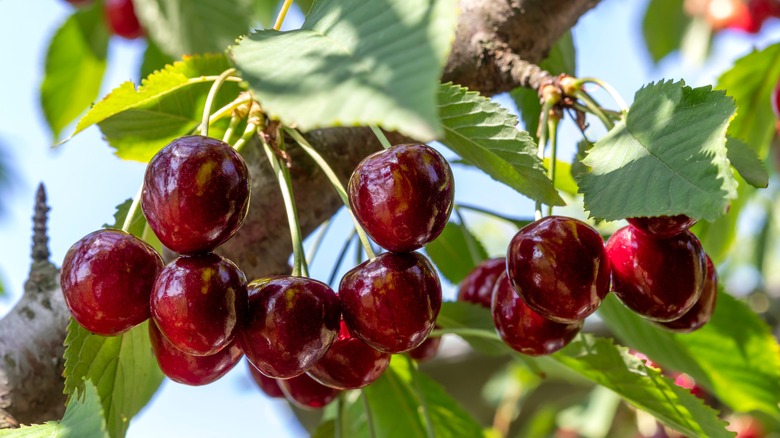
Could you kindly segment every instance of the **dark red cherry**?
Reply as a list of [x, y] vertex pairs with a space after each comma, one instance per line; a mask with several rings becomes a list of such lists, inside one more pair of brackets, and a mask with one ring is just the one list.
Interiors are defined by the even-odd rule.
[[335, 399], [340, 394], [340, 390], [323, 385], [313, 379], [307, 374], [303, 374], [289, 379], [282, 379], [278, 380], [279, 385], [288, 400], [301, 408], [309, 410], [322, 408]]
[[496, 283], [492, 301], [492, 313], [495, 326], [501, 339], [511, 348], [521, 353], [534, 356], [550, 354], [561, 349], [571, 341], [581, 329], [583, 325], [583, 320], [570, 323], [559, 323], [548, 319], [535, 312], [520, 299], [515, 292], [506, 274], [502, 273]]
[[285, 379], [302, 374], [323, 357], [337, 336], [340, 317], [340, 307], [338, 297], [329, 286], [319, 281], [304, 277], [278, 276], [255, 281], [249, 284], [249, 311], [246, 325], [239, 335], [242, 348], [250, 362], [265, 375], [276, 378]]
[[67, 306], [75, 320], [89, 331], [104, 336], [116, 335], [126, 331], [149, 318], [149, 299], [155, 279], [163, 267], [163, 261], [157, 252], [150, 246], [141, 240], [125, 232], [105, 229], [93, 232], [76, 242], [68, 251], [64, 259], [61, 270], [61, 286]]
[[668, 238], [679, 234], [687, 230], [698, 221], [685, 215], [676, 215], [674, 216], [640, 217], [627, 218], [627, 222], [639, 231], [652, 237], [661, 238]]
[[250, 191], [250, 181], [247, 167], [242, 157], [228, 144], [216, 139], [196, 135], [178, 138], [162, 149], [153, 157], [146, 169], [141, 205], [150, 227], [165, 246], [181, 254], [192, 254], [208, 252], [232, 237], [242, 224], [248, 210]]
[[697, 330], [706, 324], [710, 319], [715, 309], [717, 297], [717, 272], [712, 263], [711, 259], [705, 255], [707, 267], [707, 273], [701, 294], [699, 298], [692, 308], [681, 317], [672, 321], [658, 323], [674, 332], [687, 333]]
[[612, 269], [613, 290], [616, 295], [625, 305], [639, 314], [649, 319], [662, 322], [678, 319], [691, 309], [698, 299], [702, 291], [706, 275], [706, 261], [704, 252], [697, 238], [688, 231], [667, 239], [654, 239], [639, 232], [631, 225], [617, 231], [608, 241], [606, 247]]
[[312, 378], [322, 384], [333, 388], [345, 390], [363, 388], [378, 379], [389, 365], [391, 355], [377, 350], [350, 334], [346, 324], [342, 321], [338, 337], [333, 343], [325, 355], [311, 368], [307, 372]]
[[149, 333], [152, 349], [162, 372], [173, 381], [189, 385], [204, 385], [214, 382], [223, 376], [235, 366], [243, 355], [241, 350], [235, 340], [226, 347], [212, 355], [204, 356], [197, 356], [184, 353], [173, 346], [160, 332], [154, 323], [149, 323]]
[[485, 260], [476, 266], [466, 277], [460, 284], [457, 296], [458, 301], [470, 302], [481, 305], [486, 308], [491, 308], [492, 292], [498, 278], [501, 273], [506, 271], [506, 258], [502, 257]]
[[247, 309], [246, 279], [242, 271], [231, 261], [215, 254], [206, 254], [192, 257], [179, 257], [164, 268], [158, 277], [151, 296], [151, 311], [153, 320], [166, 338], [177, 348], [189, 354], [200, 355], [212, 355], [228, 345], [243, 322]]
[[433, 329], [441, 306], [442, 299], [440, 282], [430, 262], [426, 257], [418, 253], [388, 253], [382, 254], [355, 267], [344, 276], [340, 283], [339, 291], [344, 319], [352, 334], [378, 350], [390, 353], [398, 353], [408, 351], [421, 345]]
[[445, 227], [453, 207], [454, 191], [454, 180], [449, 164], [436, 150], [424, 144], [401, 144], [368, 156], [355, 169], [350, 179], [348, 188], [350, 205], [359, 223], [377, 244], [393, 252], [406, 252], [418, 249], [438, 236]]
[[578, 322], [594, 312], [609, 291], [610, 271], [603, 240], [598, 232], [582, 221], [570, 217], [550, 216], [536, 221], [521, 229], [511, 240], [507, 253], [507, 271], [510, 281], [519, 295], [531, 309], [548, 319], [562, 323]]
[[419, 346], [413, 349], [408, 352], [409, 356], [419, 362], [424, 362], [433, 359], [438, 353], [442, 339], [439, 335], [435, 337], [429, 337]]
[[134, 6], [132, 0], [106, 0], [104, 4], [104, 13], [110, 30], [117, 35], [127, 39], [134, 39], [142, 36], [144, 33], [135, 13]]
[[284, 394], [279, 386], [278, 380], [271, 377], [266, 376], [263, 374], [247, 360], [246, 362], [251, 376], [257, 385], [268, 397], [275, 398], [285, 398]]

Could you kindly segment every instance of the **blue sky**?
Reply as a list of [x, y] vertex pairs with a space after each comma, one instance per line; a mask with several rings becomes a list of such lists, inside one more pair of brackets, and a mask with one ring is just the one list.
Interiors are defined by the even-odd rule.
[[[6, 312], [20, 294], [29, 268], [30, 233], [34, 191], [39, 181], [46, 183], [50, 207], [50, 244], [53, 261], [59, 265], [69, 246], [84, 235], [111, 221], [115, 206], [135, 194], [142, 179], [144, 164], [118, 160], [101, 140], [97, 129], [92, 128], [55, 150], [38, 104], [38, 92], [48, 40], [71, 10], [66, 1], [41, 0], [33, 2], [0, 1], [0, 45], [4, 66], [0, 71], [0, 151], [9, 157], [16, 176], [13, 188], [3, 201], [9, 210], [0, 219], [0, 275], [11, 296], [0, 301], [0, 315]], [[737, 57], [748, 52], [754, 46], [762, 47], [780, 36], [779, 22], [771, 21], [757, 38], [729, 32], [716, 38], [713, 58], [702, 67], [686, 66], [676, 55], [654, 68], [645, 52], [639, 31], [644, 2], [605, 1], [584, 17], [575, 29], [575, 41], [578, 51], [578, 72], [584, 76], [596, 76], [612, 84], [630, 102], [634, 92], [645, 83], [663, 78], [685, 79], [691, 85], [714, 83], [718, 75]], [[133, 420], [128, 435], [132, 437], [181, 436], [204, 437], [252, 435], [282, 437], [305, 436], [303, 432], [290, 424], [290, 413], [284, 402], [267, 400], [252, 386], [244, 365], [240, 365], [220, 381], [206, 387], [192, 387], [166, 382], [149, 407]], [[528, 215], [532, 206], [530, 202], [474, 172], [456, 169], [457, 199], [462, 202], [487, 205], [509, 214]], [[125, 80], [135, 80], [144, 43], [116, 39], [111, 45], [109, 68], [101, 95]], [[312, 274], [325, 281], [334, 254], [322, 254]], [[569, 158], [576, 136], [570, 125], [562, 136], [562, 158]], [[337, 228], [330, 246], [340, 247]], [[294, 27], [297, 18], [292, 16], [286, 24]], [[508, 105], [507, 99], [499, 97], [499, 101]]]

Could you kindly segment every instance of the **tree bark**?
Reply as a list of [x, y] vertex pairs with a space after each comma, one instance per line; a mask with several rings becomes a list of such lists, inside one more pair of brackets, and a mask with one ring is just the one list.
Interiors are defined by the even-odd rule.
[[[490, 96], [520, 86], [538, 87], [542, 72], [528, 68], [543, 58], [555, 42], [576, 23], [580, 16], [596, 5], [600, 0], [460, 0], [461, 13], [451, 53], [441, 80], [454, 82]], [[64, 333], [67, 321], [67, 313], [59, 286], [59, 272], [38, 244], [30, 276], [21, 301], [0, 323], [0, 428], [13, 427], [17, 422], [30, 423], [59, 418], [64, 410], [63, 382], [61, 376]], [[253, 179], [249, 215], [239, 234], [221, 248], [220, 252], [237, 263], [250, 278], [289, 271], [288, 260], [291, 250], [287, 221], [278, 187], [265, 157], [251, 144], [246, 151]], [[340, 208], [341, 201], [322, 173], [298, 147], [290, 150], [294, 191], [304, 235], [310, 232]], [[357, 162], [381, 146], [367, 128], [331, 128], [306, 133], [307, 140], [322, 153], [342, 181], [346, 182]], [[395, 143], [412, 141], [389, 132], [390, 140]], [[35, 236], [41, 242], [41, 233]]]

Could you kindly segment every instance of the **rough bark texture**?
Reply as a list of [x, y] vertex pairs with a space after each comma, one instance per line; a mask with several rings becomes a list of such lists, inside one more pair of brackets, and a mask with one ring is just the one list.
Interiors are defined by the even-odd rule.
[[[545, 75], [532, 65], [543, 58], [558, 38], [575, 24], [579, 17], [597, 4], [599, 0], [460, 0], [461, 14], [452, 51], [442, 78], [491, 95], [520, 86], [537, 87]], [[64, 410], [61, 377], [63, 345], [67, 314], [59, 287], [59, 275], [56, 267], [48, 261], [48, 250], [43, 250], [39, 243], [33, 253], [34, 261], [24, 295], [18, 304], [0, 323], [0, 428], [14, 426], [17, 422], [30, 423], [59, 418]], [[238, 263], [250, 278], [287, 271], [291, 245], [281, 197], [264, 156], [250, 146], [248, 154], [254, 180], [249, 217], [239, 234], [221, 249], [222, 253]], [[342, 204], [322, 173], [298, 148], [291, 147], [293, 184], [303, 232], [308, 233], [337, 210]], [[325, 157], [344, 183], [355, 166], [362, 158], [380, 147], [370, 130], [359, 128], [336, 128], [309, 132], [306, 137]], [[400, 142], [408, 140], [391, 134], [391, 142]], [[45, 234], [38, 233], [36, 239], [45, 246]]]

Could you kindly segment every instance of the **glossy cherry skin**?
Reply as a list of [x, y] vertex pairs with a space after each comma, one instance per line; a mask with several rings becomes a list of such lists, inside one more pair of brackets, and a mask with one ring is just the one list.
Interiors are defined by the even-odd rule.
[[354, 170], [348, 185], [349, 201], [357, 220], [371, 238], [382, 247], [395, 252], [406, 252], [418, 249], [438, 236], [445, 227], [453, 207], [454, 193], [454, 179], [449, 164], [436, 150], [424, 144], [401, 144], [368, 156]]
[[346, 324], [342, 321], [338, 337], [333, 343], [326, 354], [311, 368], [307, 372], [312, 378], [322, 384], [333, 388], [345, 390], [363, 388], [378, 379], [389, 365], [391, 355], [377, 350], [350, 334]]
[[669, 239], [656, 239], [646, 236], [630, 225], [617, 231], [607, 242], [606, 247], [612, 269], [613, 289], [617, 297], [628, 307], [640, 315], [655, 321], [664, 322], [678, 319], [691, 309], [701, 295], [706, 276], [706, 261], [704, 252], [697, 238], [689, 230]]
[[460, 284], [457, 296], [458, 301], [470, 302], [481, 305], [486, 308], [490, 308], [492, 300], [492, 292], [496, 282], [501, 273], [506, 271], [506, 258], [501, 257], [482, 261], [472, 270]]
[[649, 236], [659, 238], [668, 238], [679, 234], [687, 230], [698, 221], [685, 215], [677, 215], [673, 216], [641, 217], [628, 218], [626, 221], [639, 231]]
[[179, 257], [164, 268], [158, 277], [151, 296], [151, 306], [152, 318], [162, 333], [176, 348], [189, 354], [198, 355], [212, 355], [228, 345], [243, 322], [247, 311], [247, 301], [246, 278], [242, 271], [231, 261], [215, 254], [207, 254], [190, 257]]
[[144, 33], [135, 13], [134, 6], [132, 0], [106, 0], [104, 4], [104, 13], [110, 30], [117, 35], [127, 39], [133, 39], [141, 37]]
[[531, 309], [548, 319], [563, 323], [578, 322], [594, 312], [609, 291], [610, 271], [603, 240], [597, 231], [585, 223], [576, 219], [558, 216], [548, 216], [532, 223], [521, 229], [510, 242], [507, 253], [507, 271], [510, 281], [519, 295]]
[[223, 376], [235, 366], [243, 355], [241, 350], [235, 340], [215, 354], [206, 356], [197, 356], [184, 353], [173, 346], [160, 332], [154, 323], [149, 323], [149, 333], [152, 349], [162, 372], [173, 381], [193, 386], [204, 385], [214, 382]]
[[340, 394], [340, 390], [323, 385], [312, 378], [307, 374], [303, 374], [289, 379], [282, 379], [278, 380], [279, 386], [288, 400], [299, 407], [307, 410], [318, 409], [322, 408], [334, 400]]
[[380, 255], [357, 266], [344, 275], [340, 283], [339, 294], [342, 305], [343, 317], [352, 334], [378, 350], [390, 353], [398, 353], [411, 350], [422, 344], [433, 329], [441, 306], [442, 296], [440, 281], [429, 260], [419, 253], [393, 253], [388, 252]]
[[433, 359], [438, 353], [442, 338], [438, 336], [436, 337], [429, 337], [419, 346], [413, 349], [408, 352], [409, 356], [419, 362], [424, 362]]
[[266, 376], [283, 379], [294, 377], [304, 373], [325, 355], [338, 334], [340, 315], [340, 305], [337, 295], [329, 286], [319, 281], [304, 277], [278, 276], [252, 282], [249, 286], [249, 310], [246, 324], [239, 336], [242, 348], [250, 362]]
[[495, 326], [500, 337], [509, 347], [523, 354], [535, 356], [551, 354], [559, 350], [569, 343], [583, 327], [583, 320], [569, 323], [559, 323], [545, 318], [530, 308], [515, 292], [506, 274], [502, 273], [495, 285], [491, 310]]
[[191, 255], [210, 251], [233, 236], [242, 224], [248, 210], [250, 194], [250, 179], [245, 160], [229, 145], [219, 140], [201, 136], [185, 136], [174, 140], [155, 155], [147, 166], [141, 201], [143, 211], [151, 228], [164, 245], [177, 253]]
[[93, 333], [105, 336], [117, 335], [126, 331], [149, 318], [149, 299], [155, 278], [163, 268], [163, 261], [157, 252], [142, 240], [122, 231], [105, 229], [93, 232], [78, 241], [68, 251], [63, 262], [60, 275], [61, 285], [65, 300], [71, 314], [78, 323]]
[[662, 326], [673, 331], [683, 333], [688, 333], [697, 330], [705, 325], [710, 319], [715, 309], [717, 297], [717, 272], [712, 263], [711, 259], [705, 255], [707, 267], [707, 272], [701, 295], [692, 308], [681, 317], [672, 321], [658, 323]]
[[266, 376], [263, 374], [247, 360], [246, 362], [251, 376], [263, 393], [272, 398], [283, 398], [285, 397], [279, 385], [278, 380], [271, 377]]

